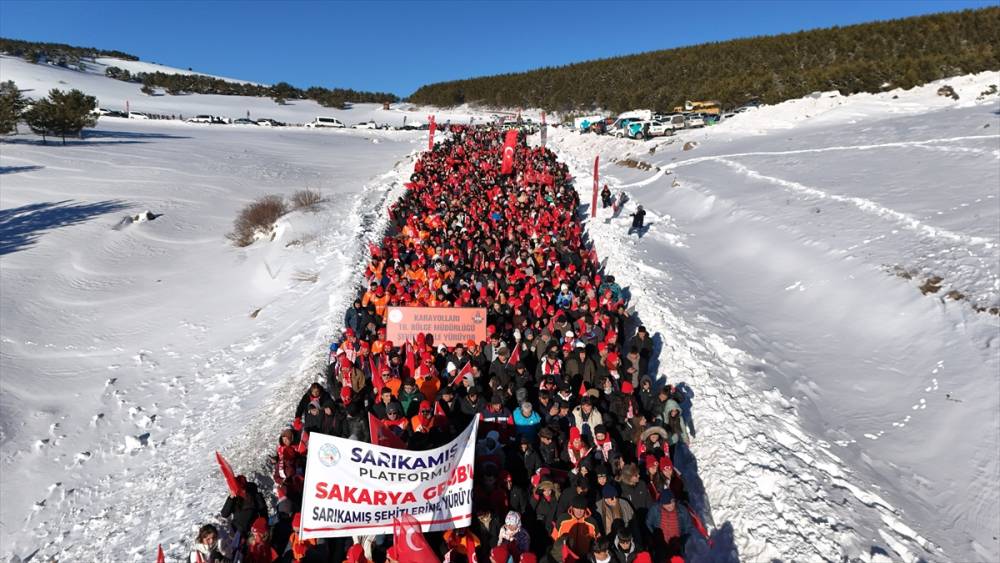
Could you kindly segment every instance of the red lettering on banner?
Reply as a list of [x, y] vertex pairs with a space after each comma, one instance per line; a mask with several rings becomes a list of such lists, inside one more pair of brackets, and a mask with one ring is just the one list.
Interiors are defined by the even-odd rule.
[[328, 483], [322, 482], [318, 482], [316, 485], [316, 498], [323, 499], [326, 497], [327, 493], [326, 488]]
[[388, 496], [386, 492], [382, 491], [375, 491], [373, 498], [373, 504], [384, 505]]

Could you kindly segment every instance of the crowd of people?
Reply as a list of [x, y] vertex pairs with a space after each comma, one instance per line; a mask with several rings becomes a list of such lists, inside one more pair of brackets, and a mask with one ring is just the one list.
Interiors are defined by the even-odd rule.
[[[451, 126], [446, 139], [418, 159], [405, 194], [389, 208], [388, 228], [380, 244], [372, 245], [363, 288], [345, 314], [343, 336], [332, 348], [325, 380], [312, 384], [297, 406], [292, 423], [278, 436], [273, 471], [275, 503], [271, 511], [255, 484], [237, 476], [239, 488], [225, 501], [219, 526], [208, 524], [200, 528], [190, 562], [207, 563], [236, 557], [247, 563], [298, 561], [395, 563], [400, 557], [388, 536], [301, 541], [298, 532], [308, 434], [314, 432], [368, 442], [370, 414], [412, 450], [423, 450], [447, 443], [475, 418], [479, 419], [471, 526], [425, 535], [445, 561], [491, 563], [677, 563], [699, 542], [705, 542], [705, 531], [674, 461], [692, 439], [687, 396], [655, 374], [654, 339], [628, 312], [628, 295], [612, 275], [606, 274], [583, 230], [579, 213], [580, 201], [567, 167], [545, 148], [528, 146], [522, 134], [516, 146], [514, 173], [502, 173], [503, 131], [496, 128]], [[420, 334], [411, 343], [386, 340], [387, 313], [390, 306], [486, 307], [487, 340], [439, 345], [432, 334]]]

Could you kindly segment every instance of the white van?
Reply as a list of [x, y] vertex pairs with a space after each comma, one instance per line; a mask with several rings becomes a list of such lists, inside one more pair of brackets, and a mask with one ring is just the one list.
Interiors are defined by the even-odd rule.
[[311, 122], [306, 124], [305, 127], [316, 128], [320, 127], [337, 128], [345, 128], [345, 124], [338, 119], [326, 117], [317, 117]]

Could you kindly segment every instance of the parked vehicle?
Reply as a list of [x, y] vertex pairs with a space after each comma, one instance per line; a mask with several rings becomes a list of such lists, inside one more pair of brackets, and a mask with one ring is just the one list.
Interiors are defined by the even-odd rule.
[[645, 138], [645, 127], [650, 122], [633, 118], [619, 118], [609, 128], [614, 136], [621, 138]]
[[683, 128], [683, 119], [681, 119], [681, 127], [676, 127], [671, 121], [667, 120], [666, 121], [656, 120], [650, 121], [646, 129], [645, 133], [647, 137], [671, 136], [677, 128]]
[[339, 120], [335, 118], [325, 117], [316, 117], [312, 122], [305, 124], [306, 127], [313, 128], [319, 128], [323, 127], [330, 128], [345, 128], [345, 125]]
[[623, 119], [627, 119], [643, 121], [649, 121], [653, 119], [653, 114], [652, 110], [634, 110], [620, 114], [618, 117], [619, 120]]
[[128, 118], [131, 119], [147, 120], [150, 119], [149, 115], [141, 112], [128, 112]]
[[699, 128], [705, 126], [705, 121], [700, 115], [696, 114], [690, 114], [684, 117], [685, 123], [687, 128]]
[[270, 127], [283, 126], [284, 123], [268, 118], [257, 119], [257, 125], [260, 126]]
[[257, 122], [247, 118], [241, 118], [234, 120], [232, 123], [235, 125], [252, 125], [256, 126]]
[[215, 119], [215, 117], [210, 115], [197, 115], [186, 120], [186, 121], [190, 123], [212, 123]]
[[356, 129], [360, 129], [375, 130], [380, 128], [373, 120], [368, 122], [364, 122], [358, 123], [352, 126], [352, 128]]
[[604, 116], [598, 115], [594, 115], [590, 116], [580, 117], [574, 119], [574, 129], [583, 132], [591, 128], [592, 125], [596, 123], [601, 122], [605, 119]]

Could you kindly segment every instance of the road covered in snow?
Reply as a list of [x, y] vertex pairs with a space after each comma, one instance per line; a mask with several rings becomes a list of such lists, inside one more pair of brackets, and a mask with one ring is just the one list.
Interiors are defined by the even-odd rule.
[[[620, 218], [603, 208], [587, 227], [601, 255], [610, 256], [609, 270], [628, 280], [635, 307], [662, 344], [661, 374], [691, 386], [697, 433], [693, 446], [716, 527], [731, 526], [744, 560], [839, 560], [844, 556], [866, 560], [992, 561], [998, 559], [998, 430], [1000, 426], [1000, 316], [1000, 107], [996, 94], [979, 96], [1000, 78], [990, 73], [945, 81], [960, 91], [960, 102], [936, 96], [937, 86], [844, 98], [833, 92], [755, 110], [717, 126], [644, 142], [583, 135], [564, 130], [549, 134], [550, 144], [576, 170], [579, 188], [589, 196], [594, 155], [601, 155], [602, 182], [632, 198]], [[645, 206], [648, 229], [640, 236], [625, 234], [637, 204]]]

